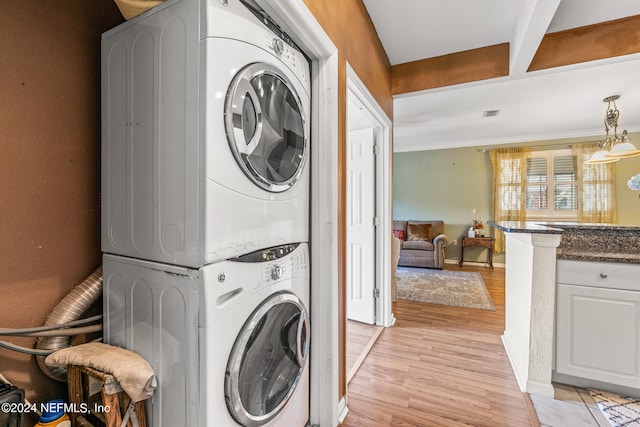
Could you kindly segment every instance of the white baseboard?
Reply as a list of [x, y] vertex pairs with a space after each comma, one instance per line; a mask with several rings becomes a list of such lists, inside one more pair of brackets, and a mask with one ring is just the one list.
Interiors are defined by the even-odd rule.
[[346, 397], [343, 397], [338, 404], [338, 415], [339, 413], [338, 419], [340, 425], [344, 420], [348, 414], [349, 410], [346, 403]]
[[521, 392], [526, 392], [527, 382], [525, 378], [520, 373], [517, 364], [514, 363], [515, 360], [511, 352], [507, 337], [503, 334], [501, 337], [506, 353], [510, 363], [518, 385]]
[[526, 392], [530, 394], [534, 394], [546, 396], [554, 398], [554, 386], [550, 383], [542, 383], [532, 380], [528, 380], [526, 384]]

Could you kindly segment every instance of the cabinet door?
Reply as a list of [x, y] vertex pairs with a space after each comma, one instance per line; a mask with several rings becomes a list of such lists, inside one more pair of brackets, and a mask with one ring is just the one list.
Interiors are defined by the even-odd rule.
[[636, 388], [640, 386], [640, 292], [633, 291], [558, 284], [557, 305], [557, 326], [556, 371], [559, 373]]

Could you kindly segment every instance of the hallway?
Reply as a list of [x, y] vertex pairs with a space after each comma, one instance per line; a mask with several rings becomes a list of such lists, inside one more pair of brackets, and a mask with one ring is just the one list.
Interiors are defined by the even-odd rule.
[[[491, 270], [483, 267], [465, 266], [462, 270], [480, 272], [496, 307], [496, 312], [404, 301], [394, 302], [394, 312], [397, 319], [395, 327], [385, 329], [349, 385], [347, 397], [349, 412], [341, 427], [391, 426], [449, 427], [464, 426], [509, 427], [532, 426], [528, 413], [530, 403], [519, 390], [500, 337], [504, 328], [504, 269]], [[457, 265], [445, 265], [445, 270], [461, 270]]]

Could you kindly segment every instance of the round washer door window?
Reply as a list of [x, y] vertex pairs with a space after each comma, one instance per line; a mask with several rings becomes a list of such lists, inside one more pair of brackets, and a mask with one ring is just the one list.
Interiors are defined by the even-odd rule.
[[294, 392], [301, 378], [308, 356], [309, 335], [308, 326], [308, 313], [301, 300], [296, 296], [288, 292], [280, 292], [269, 297], [254, 311], [244, 325], [236, 340], [229, 358], [225, 378], [225, 399], [230, 413], [240, 424], [250, 427], [260, 426], [268, 422], [278, 415]]
[[299, 178], [305, 164], [308, 150], [307, 143], [307, 126], [299, 97], [288, 78], [273, 66], [262, 63], [254, 63], [243, 68], [234, 78], [228, 90], [225, 105], [225, 125], [228, 142], [236, 160], [249, 179], [263, 189], [276, 193], [285, 191], [292, 187]]

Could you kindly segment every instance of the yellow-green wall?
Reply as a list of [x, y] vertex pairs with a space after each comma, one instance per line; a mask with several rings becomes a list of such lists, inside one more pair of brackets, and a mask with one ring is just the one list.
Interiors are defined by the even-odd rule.
[[[627, 182], [631, 177], [640, 173], [640, 156], [634, 158], [624, 159], [616, 163], [616, 186], [618, 214], [618, 223], [632, 225], [640, 225], [640, 191], [634, 191], [628, 188]], [[632, 141], [637, 148], [640, 148], [640, 133], [632, 135]]]
[[[400, 153], [394, 154], [394, 168], [393, 201], [394, 219], [435, 220], [444, 220], [445, 230], [450, 242], [444, 252], [447, 259], [459, 259], [460, 246], [454, 244], [454, 240], [459, 240], [466, 234], [474, 218], [485, 222], [491, 219], [492, 187], [492, 170], [488, 153], [475, 148], [461, 148], [457, 149], [436, 150]], [[465, 251], [465, 260], [486, 261], [486, 250], [473, 247]], [[504, 262], [503, 254], [496, 254], [493, 262], [500, 263]], [[485, 225], [485, 231], [489, 236], [493, 231]]]

